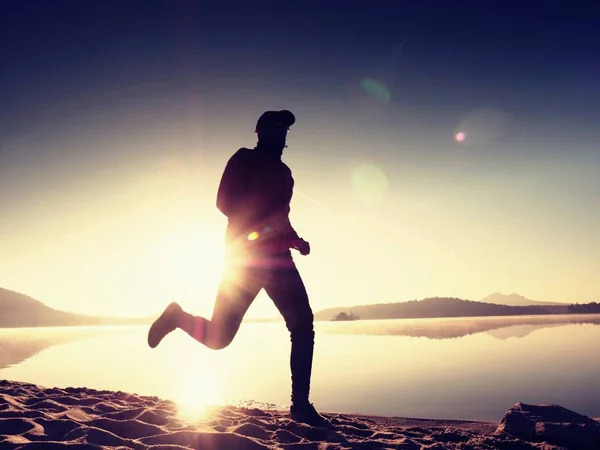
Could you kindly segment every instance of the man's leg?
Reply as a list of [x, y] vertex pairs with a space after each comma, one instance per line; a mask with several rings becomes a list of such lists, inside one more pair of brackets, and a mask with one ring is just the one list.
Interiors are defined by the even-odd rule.
[[225, 269], [217, 294], [212, 316], [210, 320], [200, 316], [195, 316], [185, 311], [176, 303], [171, 303], [154, 323], [150, 329], [148, 336], [148, 344], [154, 349], [166, 335], [177, 328], [181, 329], [198, 341], [210, 348], [215, 350], [225, 348], [230, 344], [237, 333], [244, 316], [250, 306], [264, 285], [265, 272], [248, 266], [227, 265]]
[[310, 387], [314, 347], [314, 318], [305, 286], [301, 277], [291, 256], [286, 254], [284, 257], [276, 259], [271, 270], [271, 275], [265, 285], [265, 289], [284, 319], [291, 338], [291, 347], [290, 364], [292, 384], [291, 406], [291, 414], [293, 419], [317, 426], [328, 426], [326, 419], [319, 415], [309, 401]]

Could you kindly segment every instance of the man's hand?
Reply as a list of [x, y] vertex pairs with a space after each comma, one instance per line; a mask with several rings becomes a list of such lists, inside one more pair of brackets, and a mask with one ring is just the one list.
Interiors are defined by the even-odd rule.
[[310, 243], [301, 238], [299, 238], [293, 242], [292, 247], [298, 251], [301, 255], [308, 255], [310, 252]]

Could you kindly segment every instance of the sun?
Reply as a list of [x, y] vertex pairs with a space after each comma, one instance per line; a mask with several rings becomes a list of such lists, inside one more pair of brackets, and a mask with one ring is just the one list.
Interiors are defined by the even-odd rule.
[[185, 309], [200, 315], [211, 314], [214, 300], [223, 272], [225, 253], [225, 242], [222, 230], [216, 226], [198, 221], [188, 221], [153, 233], [142, 252], [135, 256], [135, 266], [128, 268], [127, 291], [128, 297], [137, 308], [132, 315], [140, 315], [140, 309], [145, 309], [151, 314], [159, 314], [169, 302], [176, 301]]
[[158, 242], [159, 250], [163, 258], [168, 261], [170, 267], [177, 271], [190, 269], [196, 271], [200, 268], [209, 272], [217, 272], [220, 268], [220, 264], [223, 259], [223, 243], [219, 233], [215, 233], [216, 230], [203, 226], [197, 226], [189, 225], [173, 228], [163, 234], [161, 238]]
[[178, 286], [185, 289], [191, 288], [201, 280], [203, 284], [215, 284], [221, 276], [224, 256], [224, 243], [221, 233], [213, 228], [196, 224], [186, 224], [169, 229], [160, 235], [152, 245], [149, 257], [151, 266], [149, 271], [151, 275], [162, 281], [166, 285], [173, 287]]

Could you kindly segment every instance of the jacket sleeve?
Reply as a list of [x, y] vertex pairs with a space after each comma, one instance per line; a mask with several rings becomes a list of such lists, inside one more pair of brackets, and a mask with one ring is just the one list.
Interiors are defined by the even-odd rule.
[[289, 219], [290, 207], [288, 204], [287, 211], [287, 223], [288, 227], [287, 232], [287, 236], [290, 241], [291, 242], [295, 241], [299, 239], [299, 236], [291, 224], [290, 220]]
[[229, 217], [236, 212], [237, 208], [242, 203], [242, 195], [245, 185], [244, 181], [245, 169], [244, 164], [243, 151], [239, 150], [229, 159], [223, 172], [217, 193], [216, 206], [225, 216]]
[[292, 242], [300, 238], [299, 236], [291, 224], [289, 216], [291, 209], [290, 205], [293, 193], [294, 184], [294, 180], [292, 176], [290, 170], [287, 182], [288, 182], [287, 191], [287, 199], [285, 207], [285, 214], [286, 222], [285, 226], [287, 239]]

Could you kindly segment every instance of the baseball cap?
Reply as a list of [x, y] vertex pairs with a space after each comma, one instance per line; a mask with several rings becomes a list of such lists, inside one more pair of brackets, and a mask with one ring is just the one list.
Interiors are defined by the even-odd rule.
[[283, 126], [288, 127], [292, 126], [295, 122], [295, 116], [291, 111], [287, 110], [282, 110], [278, 111], [267, 111], [262, 114], [258, 120], [256, 126], [256, 131], [265, 126], [274, 125], [279, 125]]

